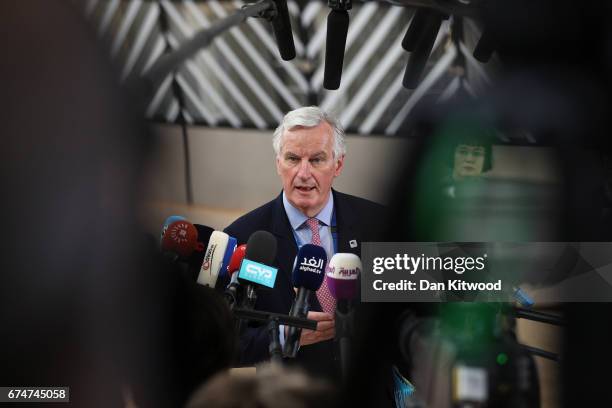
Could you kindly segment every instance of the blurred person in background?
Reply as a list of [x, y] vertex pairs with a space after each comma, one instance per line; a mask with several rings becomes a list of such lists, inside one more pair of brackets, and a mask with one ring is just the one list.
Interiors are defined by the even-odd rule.
[[463, 140], [455, 146], [453, 158], [453, 171], [452, 176], [454, 180], [462, 180], [471, 177], [477, 177], [492, 169], [492, 150], [490, 141], [480, 140], [474, 139], [470, 140]]
[[[35, 2], [3, 2], [0, 6], [1, 47], [4, 53], [0, 69], [4, 85], [0, 104], [3, 144], [0, 154], [0, 184], [5, 191], [0, 206], [4, 217], [0, 266], [4, 278], [0, 290], [0, 361], [0, 384], [4, 386], [70, 387], [70, 401], [74, 406], [105, 407], [125, 406], [126, 394], [140, 406], [180, 406], [195, 386], [231, 362], [232, 336], [222, 327], [231, 327], [231, 320], [217, 301], [197, 288], [186, 288], [170, 270], [163, 267], [155, 251], [148, 251], [136, 220], [140, 189], [145, 161], [154, 144], [126, 95], [121, 92], [92, 32], [72, 2], [46, 0]], [[180, 356], [182, 349], [194, 351], [196, 355]], [[196, 373], [186, 371], [191, 365], [201, 369]]]
[[450, 120], [439, 130], [441, 142], [448, 145], [448, 151], [447, 164], [451, 170], [450, 175], [444, 176], [442, 180], [444, 194], [451, 198], [456, 198], [457, 190], [463, 183], [469, 184], [479, 181], [484, 174], [492, 169], [493, 165], [492, 151], [493, 131], [478, 123], [474, 120], [456, 118]]
[[322, 408], [334, 406], [334, 395], [332, 387], [327, 383], [312, 378], [295, 368], [289, 368], [276, 364], [266, 363], [259, 366], [255, 376], [240, 375], [227, 372], [218, 374], [207, 383], [198, 389], [187, 404], [186, 408], [245, 408], [255, 406], [261, 408], [282, 408], [286, 407], [299, 408]]
[[[472, 112], [479, 112], [482, 124], [494, 124], [496, 129], [529, 132], [533, 139], [522, 144], [550, 147], [555, 156], [560, 183], [535, 183], [527, 179], [482, 179], [470, 195], [463, 197], [459, 213], [456, 199], [443, 208], [433, 198], [440, 197], [439, 189], [430, 186], [444, 174], [435, 171], [431, 153], [437, 150], [431, 137], [434, 130], [445, 123], [447, 115], [437, 115], [440, 105], [431, 110], [428, 121], [413, 115], [412, 121], [421, 130], [413, 156], [409, 158], [397, 184], [391, 240], [421, 242], [435, 241], [524, 242], [552, 241], [571, 242], [609, 241], [610, 229], [603, 230], [601, 215], [602, 173], [606, 172], [598, 157], [610, 151], [611, 107], [610, 68], [612, 63], [610, 26], [607, 22], [610, 5], [604, 2], [546, 1], [536, 3], [521, 0], [517, 2], [491, 1], [483, 3], [482, 24], [497, 42], [495, 49], [503, 68], [494, 86], [482, 96]], [[611, 399], [606, 383], [607, 375], [584, 376], [584, 373], [609, 367], [612, 359], [607, 351], [612, 335], [610, 303], [565, 303], [558, 310], [567, 318], [562, 360], [558, 367], [562, 381], [547, 393], [563, 406], [609, 406]], [[362, 405], [379, 406], [380, 395], [389, 394], [389, 365], [398, 360], [399, 336], [389, 331], [379, 331], [378, 327], [394, 327], [404, 312], [418, 310], [416, 314], [438, 318], [440, 314], [435, 306], [423, 311], [419, 305], [372, 304], [367, 313], [360, 316], [361, 347], [355, 349], [355, 358], [360, 358], [362, 370], [356, 370], [346, 393], [346, 406]], [[430, 392], [428, 402], [449, 388], [441, 388]], [[539, 406], [541, 402], [529, 400], [523, 406]], [[537, 377], [524, 385], [539, 387]], [[463, 234], [459, 235], [455, 225], [463, 225]], [[518, 406], [508, 399], [507, 406]], [[517, 157], [516, 162], [520, 165], [523, 158]], [[437, 167], [444, 160], [435, 160]]]

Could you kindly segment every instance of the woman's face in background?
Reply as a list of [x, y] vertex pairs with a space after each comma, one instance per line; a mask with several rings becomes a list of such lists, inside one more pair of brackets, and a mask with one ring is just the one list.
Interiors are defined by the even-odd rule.
[[481, 175], [483, 171], [486, 151], [483, 146], [461, 144], [456, 147], [454, 157], [454, 161], [453, 178], [457, 180], [467, 177], [472, 177]]

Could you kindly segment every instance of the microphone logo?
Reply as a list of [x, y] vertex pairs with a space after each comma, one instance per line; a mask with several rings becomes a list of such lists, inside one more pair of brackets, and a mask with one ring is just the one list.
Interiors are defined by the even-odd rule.
[[217, 245], [218, 244], [211, 244], [208, 249], [205, 255], [204, 260], [201, 267], [202, 270], [206, 270], [210, 269], [211, 265], [211, 260], [214, 255]]
[[265, 279], [269, 279], [272, 277], [272, 273], [270, 271], [263, 268], [262, 267], [251, 264], [250, 264], [246, 266], [246, 273], [254, 276], [259, 280]]
[[170, 238], [174, 241], [178, 243], [184, 243], [188, 241], [188, 223], [179, 222], [173, 224], [170, 230]]
[[326, 273], [328, 277], [336, 278], [340, 278], [338, 277], [351, 279], [357, 276], [361, 273], [360, 267], [350, 268], [345, 268], [341, 266], [337, 268], [334, 266], [329, 266]]
[[271, 288], [273, 288], [277, 274], [277, 269], [245, 258], [242, 262], [238, 277], [245, 280]]
[[323, 272], [324, 264], [324, 260], [321, 258], [312, 257], [313, 258], [307, 259], [305, 256], [299, 266], [299, 271], [310, 272], [320, 274]]

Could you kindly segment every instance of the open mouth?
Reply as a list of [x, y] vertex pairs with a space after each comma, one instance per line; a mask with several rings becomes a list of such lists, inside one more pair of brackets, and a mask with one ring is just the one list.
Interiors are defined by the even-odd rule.
[[297, 190], [304, 193], [309, 192], [315, 189], [315, 187], [314, 187], [298, 186], [300, 187], [295, 187]]

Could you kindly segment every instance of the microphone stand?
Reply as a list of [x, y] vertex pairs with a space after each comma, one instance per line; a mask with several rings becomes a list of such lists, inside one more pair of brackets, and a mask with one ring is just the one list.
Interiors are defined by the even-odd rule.
[[[296, 299], [294, 304], [290, 312], [292, 316], [293, 315], [306, 318], [309, 307], [308, 299], [310, 296], [311, 290], [304, 290], [302, 291], [298, 291]], [[299, 339], [301, 335], [301, 330], [289, 330], [285, 347], [284, 354], [288, 357], [295, 358], [299, 347]], [[301, 310], [293, 310], [297, 305], [302, 305]]]
[[529, 320], [536, 321], [553, 325], [562, 326], [566, 326], [566, 321], [561, 317], [551, 314], [536, 311], [518, 307], [514, 307], [512, 311], [513, 316], [517, 318], [521, 318]]
[[[516, 318], [520, 318], [563, 327], [567, 325], [566, 320], [562, 317], [547, 313], [540, 312], [519, 307], [514, 307], [510, 313]], [[521, 344], [520, 345], [521, 347], [533, 355], [545, 358], [557, 362], [561, 362], [561, 356], [558, 354], [538, 348]]]
[[337, 307], [335, 313], [336, 335], [336, 339], [339, 343], [340, 355], [340, 364], [342, 377], [345, 382], [348, 378], [350, 368], [351, 348], [351, 340], [353, 333], [353, 328], [354, 312], [352, 307], [350, 307], [350, 301], [345, 301], [339, 300], [337, 303]]
[[557, 362], [561, 362], [561, 357], [559, 354], [548, 351], [538, 348], [519, 343], [520, 347], [533, 355], [548, 359]]
[[316, 330], [317, 326], [317, 322], [313, 320], [276, 313], [254, 310], [250, 310], [242, 308], [235, 308], [233, 311], [235, 317], [242, 320], [265, 322], [268, 322], [272, 320], [278, 320], [278, 323], [283, 325], [301, 328], [303, 329]]
[[271, 317], [269, 323], [268, 329], [270, 338], [269, 351], [272, 363], [281, 364], [283, 359], [282, 347], [280, 343], [279, 317]]
[[[256, 286], [248, 284], [245, 289], [246, 293], [246, 296], [242, 305], [242, 309], [238, 309], [238, 316], [243, 312], [243, 316], [246, 311], [253, 311], [257, 300], [257, 295]], [[236, 324], [236, 332], [240, 334], [242, 332], [244, 320], [255, 320], [252, 316], [248, 318], [242, 318], [238, 317]], [[236, 306], [230, 306], [231, 310], [234, 311], [237, 309], [232, 309]], [[264, 321], [268, 321], [267, 317]]]
[[241, 321], [245, 320], [254, 321], [267, 322], [270, 339], [269, 351], [272, 362], [279, 364], [283, 362], [283, 356], [282, 347], [280, 343], [280, 330], [279, 326], [282, 324], [286, 326], [296, 327], [305, 329], [316, 330], [317, 322], [313, 320], [275, 313], [239, 308], [234, 308], [233, 311], [235, 317]]
[[246, 303], [245, 305], [247, 309], [253, 309], [255, 305], [257, 300], [257, 296], [256, 287], [253, 285], [247, 285], [246, 288]]

